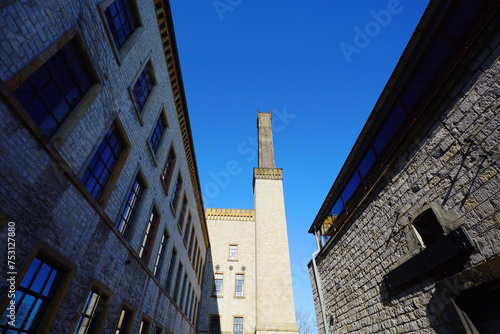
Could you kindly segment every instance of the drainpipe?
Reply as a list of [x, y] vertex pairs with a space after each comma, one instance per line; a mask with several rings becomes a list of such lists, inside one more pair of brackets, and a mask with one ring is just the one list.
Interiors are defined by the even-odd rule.
[[318, 292], [320, 304], [325, 332], [325, 334], [329, 334], [328, 327], [324, 305], [321, 283], [319, 277], [317, 266], [315, 258], [319, 253], [321, 249], [321, 247], [319, 239], [316, 233], [316, 227], [314, 233], [316, 240], [317, 247], [318, 249], [312, 255], [312, 261], [315, 281]]

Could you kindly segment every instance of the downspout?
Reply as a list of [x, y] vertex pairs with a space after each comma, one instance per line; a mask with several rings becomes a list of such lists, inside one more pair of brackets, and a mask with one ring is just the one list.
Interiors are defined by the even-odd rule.
[[323, 321], [325, 332], [325, 334], [329, 334], [327, 321], [322, 292], [321, 282], [320, 281], [316, 262], [315, 258], [319, 253], [321, 251], [321, 247], [319, 239], [316, 233], [316, 227], [314, 233], [316, 240], [317, 247], [318, 249], [312, 255], [312, 261], [315, 281], [318, 292], [320, 305], [322, 314]]

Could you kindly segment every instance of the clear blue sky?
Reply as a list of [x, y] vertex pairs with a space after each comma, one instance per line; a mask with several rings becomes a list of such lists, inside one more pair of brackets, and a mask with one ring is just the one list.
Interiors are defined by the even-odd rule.
[[171, 2], [172, 12], [204, 201], [206, 207], [253, 209], [252, 172], [257, 165], [256, 146], [256, 126], [257, 108], [262, 111], [273, 110], [276, 167], [283, 168], [285, 201], [296, 308], [314, 313], [311, 289], [306, 266], [316, 248], [314, 237], [307, 232], [354, 143], [401, 55], [427, 5], [427, 0], [317, 1], [277, 0], [270, 1], [254, 0], [180, 0]]

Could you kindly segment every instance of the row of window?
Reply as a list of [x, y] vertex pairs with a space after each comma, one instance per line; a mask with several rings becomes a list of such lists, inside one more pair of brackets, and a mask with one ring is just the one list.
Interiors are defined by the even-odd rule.
[[[56, 293], [64, 284], [66, 273], [42, 258], [38, 256], [35, 257], [23, 278], [13, 298], [15, 302], [15, 322], [10, 318], [11, 310], [7, 308], [0, 318], [0, 333], [4, 334], [27, 333], [34, 333], [44, 328], [42, 324], [56, 308], [53, 303]], [[111, 293], [95, 282], [91, 288], [80, 311], [73, 334], [100, 333], [111, 299]], [[124, 305], [117, 316], [114, 334], [130, 333], [135, 312], [132, 307]], [[139, 328], [138, 334], [150, 333], [151, 321], [149, 317], [143, 316]], [[156, 334], [162, 333], [162, 326], [158, 323], [155, 329]], [[50, 325], [45, 322], [45, 326]]]
[[[212, 295], [215, 297], [222, 297], [223, 295], [222, 290], [223, 292], [223, 273], [215, 273], [214, 276], [214, 280], [213, 291]], [[235, 289], [234, 296], [237, 297], [243, 297], [244, 295], [244, 274], [236, 274], [235, 277], [235, 285], [234, 283]]]
[[[211, 317], [210, 315], [209, 326], [209, 334], [219, 334], [221, 333], [220, 320], [220, 316], [218, 315], [212, 315]], [[240, 317], [237, 316], [233, 317], [233, 334], [243, 334], [243, 317]]]

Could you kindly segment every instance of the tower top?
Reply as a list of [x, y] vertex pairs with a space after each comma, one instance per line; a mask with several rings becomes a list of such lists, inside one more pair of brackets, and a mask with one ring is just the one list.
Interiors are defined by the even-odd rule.
[[272, 117], [271, 110], [267, 113], [258, 111], [257, 127], [258, 129], [258, 146], [259, 168], [275, 168], [274, 150], [273, 146], [272, 127]]

